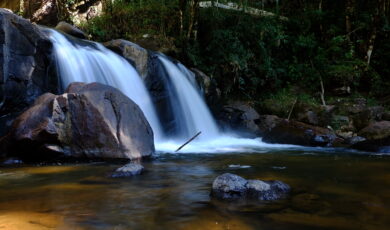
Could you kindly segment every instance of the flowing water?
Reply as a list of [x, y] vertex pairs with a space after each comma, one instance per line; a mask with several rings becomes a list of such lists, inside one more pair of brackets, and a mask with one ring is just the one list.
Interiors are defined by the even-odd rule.
[[98, 43], [91, 42], [77, 39], [69, 38], [54, 30], [49, 30], [50, 36], [53, 43], [57, 64], [59, 74], [61, 77], [62, 88], [66, 88], [71, 82], [84, 82], [86, 83], [97, 82], [115, 87], [131, 99], [142, 109], [154, 132], [156, 140], [160, 140], [163, 136], [158, 118], [153, 106], [150, 96], [142, 80], [133, 66], [129, 64], [126, 60]]
[[169, 139], [162, 129], [158, 117], [162, 114], [157, 114], [151, 98], [141, 78], [133, 66], [127, 62], [124, 58], [114, 53], [98, 43], [82, 40], [66, 36], [54, 30], [47, 30], [53, 43], [57, 62], [58, 70], [62, 82], [62, 87], [65, 88], [72, 82], [98, 82], [112, 86], [120, 90], [139, 105], [149, 122], [154, 132], [156, 149], [165, 152], [173, 152], [182, 144], [198, 132], [203, 132], [198, 138], [183, 149], [182, 152], [189, 152], [193, 153], [206, 152], [219, 152], [238, 151], [243, 152], [248, 151], [253, 147], [260, 147], [269, 146], [258, 139], [246, 139], [230, 134], [222, 133], [219, 129], [202, 96], [201, 92], [197, 87], [193, 73], [180, 63], [174, 63], [162, 54], [157, 57], [164, 67], [168, 77], [169, 89], [168, 93], [171, 103], [170, 109], [174, 115], [176, 122], [177, 136]]
[[[155, 159], [143, 163], [147, 170], [145, 174], [133, 178], [113, 179], [106, 176], [120, 165], [105, 163], [54, 166], [27, 166], [15, 168], [0, 168], [0, 229], [16, 230], [25, 229], [78, 229], [82, 230], [103, 229], [174, 229], [197, 230], [212, 229], [261, 230], [290, 229], [294, 230], [331, 229], [364, 229], [387, 230], [390, 226], [390, 156], [369, 155], [340, 152], [321, 152], [310, 150], [298, 150], [294, 151], [264, 148], [262, 153], [198, 154], [161, 154]], [[212, 182], [215, 177], [226, 172], [234, 173], [249, 179], [280, 180], [289, 184], [293, 189], [288, 199], [277, 202], [268, 202], [229, 203], [211, 199], [209, 195]]]
[[[68, 164], [57, 166], [46, 166], [24, 165], [17, 167], [0, 167], [0, 229], [78, 229], [82, 230], [97, 229], [236, 229], [244, 230], [304, 229], [390, 229], [390, 156], [366, 154], [336, 149], [305, 148], [297, 146], [264, 144], [260, 139], [245, 139], [231, 134], [221, 133], [203, 100], [191, 72], [179, 63], [174, 63], [161, 54], [158, 58], [165, 68], [170, 82], [170, 95], [176, 102], [171, 108], [177, 116], [177, 124], [180, 135], [176, 138], [167, 139], [160, 123], [150, 96], [137, 72], [126, 60], [97, 43], [71, 39], [55, 31], [50, 30], [57, 58], [58, 66], [64, 88], [72, 82], [99, 82], [116, 87], [136, 102], [144, 112], [155, 133], [156, 147], [159, 153], [156, 157], [143, 163], [147, 171], [142, 175], [131, 178], [113, 179], [107, 175], [121, 165], [110, 163]], [[210, 198], [210, 188], [215, 177], [226, 172], [235, 173], [249, 179], [281, 180], [293, 187], [289, 198], [276, 202], [223, 202]], [[171, 154], [183, 140], [202, 130], [202, 136], [188, 145], [178, 154]]]

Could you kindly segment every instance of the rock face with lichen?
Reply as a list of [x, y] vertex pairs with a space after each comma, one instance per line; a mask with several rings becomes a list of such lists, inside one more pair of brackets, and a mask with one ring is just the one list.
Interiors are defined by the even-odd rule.
[[134, 159], [149, 156], [154, 152], [153, 132], [143, 113], [136, 104], [118, 90], [111, 87], [97, 83], [86, 84], [82, 83], [72, 83], [64, 94], [58, 96], [48, 93], [43, 95], [37, 99], [33, 106], [23, 113], [15, 120], [11, 131], [1, 142], [6, 145], [7, 153], [27, 159], [40, 159], [64, 157], [81, 158], [127, 158]]

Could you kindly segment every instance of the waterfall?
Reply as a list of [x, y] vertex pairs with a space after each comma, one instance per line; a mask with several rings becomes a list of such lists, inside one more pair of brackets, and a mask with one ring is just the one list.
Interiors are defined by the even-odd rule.
[[141, 78], [133, 66], [120, 56], [106, 48], [101, 44], [77, 39], [69, 38], [54, 30], [49, 30], [50, 38], [53, 43], [57, 64], [58, 71], [61, 78], [62, 87], [65, 88], [72, 82], [84, 82], [86, 83], [97, 82], [115, 87], [135, 102], [140, 107], [151, 126], [154, 132], [155, 140], [158, 141], [163, 138], [163, 133], [150, 96]]
[[115, 87], [135, 102], [144, 113], [154, 132], [156, 150], [163, 152], [173, 152], [190, 137], [201, 131], [202, 133], [199, 137], [179, 152], [199, 153], [222, 152], [234, 152], [263, 151], [262, 147], [292, 147], [287, 145], [272, 145], [263, 143], [260, 139], [247, 139], [231, 134], [221, 133], [204, 100], [198, 87], [193, 73], [180, 63], [174, 62], [162, 54], [156, 54], [158, 63], [162, 66], [162, 70], [155, 73], [157, 78], [162, 80], [168, 95], [167, 102], [163, 109], [170, 114], [175, 131], [173, 136], [169, 135], [166, 130], [162, 128], [159, 118], [164, 116], [164, 111], [160, 111], [160, 115], [156, 113], [157, 108], [137, 71], [127, 60], [98, 43], [78, 39], [64, 35], [54, 30], [47, 29], [50, 38], [53, 43], [58, 72], [60, 76], [62, 87], [66, 88], [71, 82], [83, 82], [88, 83], [97, 82]]
[[171, 85], [170, 96], [171, 100], [171, 109], [175, 118], [180, 140], [181, 139], [188, 139], [200, 131], [202, 134], [198, 139], [205, 139], [209, 140], [218, 137], [220, 134], [218, 127], [212, 115], [204, 101], [200, 92], [197, 87], [194, 74], [181, 64], [179, 63], [175, 64], [163, 55], [159, 55], [158, 59], [164, 66]]

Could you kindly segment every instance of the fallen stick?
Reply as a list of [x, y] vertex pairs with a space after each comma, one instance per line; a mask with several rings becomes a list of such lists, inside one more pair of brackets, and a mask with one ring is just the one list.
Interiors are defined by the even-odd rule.
[[199, 132], [191, 138], [177, 149], [175, 152], [177, 152], [182, 149], [182, 148], [188, 144], [201, 134], [201, 131]]

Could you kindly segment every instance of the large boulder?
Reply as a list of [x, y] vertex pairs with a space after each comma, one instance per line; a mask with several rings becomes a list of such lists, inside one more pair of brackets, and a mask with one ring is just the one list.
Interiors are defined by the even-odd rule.
[[151, 155], [154, 151], [153, 132], [144, 115], [137, 105], [117, 89], [97, 83], [86, 84], [80, 83], [72, 83], [65, 93], [57, 96], [49, 93], [43, 95], [37, 99], [33, 106], [23, 113], [15, 120], [11, 131], [3, 141], [7, 146], [8, 153], [30, 160], [45, 158], [70, 157], [75, 158], [125, 158], [136, 159]]
[[217, 177], [213, 182], [212, 187], [211, 196], [219, 199], [226, 200], [235, 200], [242, 199], [251, 200], [268, 201], [272, 201], [281, 199], [285, 198], [290, 191], [291, 190], [290, 186], [280, 181], [273, 181], [251, 180], [247, 180], [237, 175], [229, 173], [225, 173]]
[[218, 115], [218, 119], [226, 126], [230, 127], [235, 130], [245, 132], [250, 134], [259, 135], [261, 134], [261, 131], [257, 124], [258, 120], [260, 116], [254, 108], [247, 103], [240, 101], [233, 101], [224, 106], [222, 110]]
[[379, 122], [373, 122], [369, 125], [361, 130], [358, 134], [363, 137], [366, 139], [353, 145], [352, 147], [360, 150], [376, 152], [390, 153], [390, 121], [381, 121]]
[[104, 44], [107, 48], [117, 53], [125, 58], [134, 65], [137, 70], [141, 76], [141, 77], [145, 78], [148, 74], [148, 59], [149, 55], [147, 50], [143, 48], [136, 44], [126, 40], [120, 39], [116, 39], [118, 40], [114, 40], [104, 43]]
[[32, 104], [36, 98], [46, 92], [57, 93], [58, 81], [55, 72], [55, 63], [52, 57], [52, 44], [48, 38], [37, 26], [32, 24], [27, 20], [22, 18], [3, 9], [0, 9], [0, 136], [5, 134], [13, 120], [18, 114]]
[[284, 120], [279, 122], [276, 126], [269, 131], [265, 133], [262, 140], [268, 143], [290, 144], [308, 146], [333, 146], [341, 144], [344, 140], [336, 136], [333, 131], [325, 128], [310, 125], [300, 122], [291, 120]]

